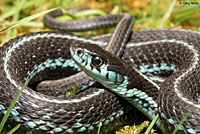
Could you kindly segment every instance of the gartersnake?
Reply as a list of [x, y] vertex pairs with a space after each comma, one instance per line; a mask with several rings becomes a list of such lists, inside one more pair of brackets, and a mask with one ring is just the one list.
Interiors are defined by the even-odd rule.
[[[184, 122], [179, 128], [179, 133], [190, 133], [188, 134], [200, 133], [200, 117], [199, 90], [200, 83], [199, 77], [200, 67], [199, 52], [200, 32], [179, 30], [183, 32], [181, 32], [177, 35], [172, 32], [174, 30], [160, 30], [162, 31], [159, 35], [165, 38], [161, 40], [159, 39], [152, 41], [144, 41], [127, 46], [127, 48], [132, 47], [130, 51], [133, 51], [132, 55], [128, 58], [134, 57], [132, 61], [137, 64], [142, 62], [144, 67], [140, 67], [141, 70], [134, 69], [130, 63], [118, 58], [118, 57], [95, 45], [91, 44], [86, 45], [77, 43], [73, 44], [70, 49], [73, 58], [76, 64], [85, 72], [103, 85], [124, 98], [146, 115], [148, 118], [153, 119], [158, 112], [162, 120], [157, 120], [157, 124], [164, 133], [171, 134], [178, 125], [181, 120], [190, 108], [193, 107], [189, 115]], [[161, 84], [157, 84], [145, 75], [141, 73], [153, 73], [163, 76], [171, 75], [161, 71], [166, 70], [172, 70], [176, 71]], [[171, 33], [172, 39], [165, 35], [167, 32]], [[195, 34], [191, 37], [191, 33]], [[152, 32], [149, 36], [151, 36]]]
[[[122, 35], [117, 39], [110, 36], [104, 37], [98, 37], [92, 38], [81, 37], [60, 32], [43, 32], [27, 34], [16, 38], [3, 45], [1, 49], [1, 81], [2, 85], [0, 88], [2, 93], [0, 105], [2, 113], [5, 113], [9, 105], [15, 96], [17, 92], [25, 82], [30, 80], [29, 84], [31, 85], [39, 81], [47, 79], [53, 79], [70, 75], [80, 70], [74, 63], [69, 52], [69, 47], [72, 42], [93, 43], [106, 47], [107, 43], [103, 38], [111, 38], [109, 45], [105, 48], [119, 55], [123, 49], [123, 45], [127, 40], [131, 30], [134, 20], [126, 21], [133, 17], [128, 14], [123, 14], [119, 15], [112, 15], [91, 19], [93, 24], [91, 27], [94, 29], [103, 26], [107, 27], [114, 26], [119, 22], [120, 22], [113, 34]], [[129, 119], [126, 113], [133, 110], [129, 107], [127, 103], [120, 101], [113, 95], [103, 89], [92, 88], [85, 92], [81, 93], [77, 96], [65, 98], [64, 99], [55, 97], [47, 96], [34, 91], [29, 88], [26, 88], [11, 113], [11, 120], [8, 121], [8, 127], [12, 127], [18, 123], [22, 124], [17, 133], [89, 133], [87, 132], [96, 133], [98, 127], [102, 121], [106, 121], [102, 128], [108, 128], [101, 132], [109, 131], [127, 123], [124, 121]], [[86, 20], [84, 24], [82, 20], [81, 25], [85, 31], [84, 26], [88, 26], [90, 29], [90, 23]], [[119, 51], [116, 47], [112, 47], [117, 40], [123, 44], [119, 46]], [[46, 15], [46, 19], [50, 15], [58, 12], [61, 10], [56, 10]], [[74, 22], [70, 22], [76, 26], [79, 26]], [[87, 83], [87, 86], [91, 86], [92, 83]], [[114, 123], [111, 126], [109, 122]], [[110, 110], [113, 105], [114, 109]], [[102, 39], [102, 41], [98, 41], [100, 38]], [[108, 99], [111, 99], [108, 104]], [[118, 116], [115, 119], [114, 116]], [[119, 26], [124, 24], [124, 26]], [[81, 75], [81, 80], [83, 79]]]
[[[85, 20], [69, 22], [64, 22], [56, 20], [55, 17], [59, 16], [64, 15], [65, 10], [55, 10], [55, 11], [48, 13], [44, 18], [44, 23], [48, 26], [52, 28], [61, 30], [66, 31], [84, 31], [88, 30], [104, 28], [111, 27], [115, 25], [119, 22], [113, 34], [112, 33], [112, 38], [108, 40], [108, 44], [106, 48], [105, 49], [116, 55], [121, 56], [126, 43], [129, 37], [134, 21], [133, 17], [128, 14], [114, 15], [108, 15], [108, 16]], [[39, 84], [38, 83], [37, 90], [39, 91], [46, 94], [46, 93], [50, 95], [61, 95], [67, 90], [71, 90], [72, 87], [77, 83], [82, 86], [82, 90], [87, 87], [88, 87], [88, 83], [90, 78], [83, 72], [75, 74], [73, 76], [58, 80], [53, 80], [44, 81]], [[77, 12], [82, 11], [87, 9], [67, 9], [71, 12]], [[103, 35], [105, 36], [93, 37], [93, 39], [100, 40], [104, 40], [104, 38], [108, 35]], [[55, 90], [56, 91], [58, 92], [55, 94]]]
[[[89, 133], [87, 132], [95, 133], [99, 125], [102, 124], [102, 133], [103, 133], [124, 124], [132, 115], [128, 115], [127, 112], [138, 113], [134, 109], [130, 108], [128, 104], [110, 92], [102, 88], [90, 89], [81, 93], [76, 96], [64, 99], [43, 95], [34, 91], [27, 87], [22, 94], [13, 110], [12, 109], [10, 120], [8, 121], [8, 125], [14, 126], [19, 123], [22, 125], [18, 132], [23, 133]], [[80, 70], [72, 60], [69, 51], [69, 44], [93, 44], [105, 46], [110, 39], [110, 35], [106, 35], [101, 41], [94, 39], [83, 37], [57, 32], [38, 32], [24, 35], [11, 40], [0, 48], [0, 90], [1, 94], [0, 99], [0, 109], [2, 113], [4, 113], [19, 90], [26, 80], [31, 79], [30, 84], [44, 79], [48, 79], [70, 75]], [[177, 40], [190, 44], [194, 44], [198, 49], [199, 33], [197, 32], [184, 30], [173, 29], [169, 30], [155, 30], [133, 31], [128, 43], [128, 47], [124, 51], [122, 58], [128, 61], [134, 67], [139, 69], [143, 73], [154, 74], [154, 72], [162, 76], [167, 75], [168, 76], [180, 69], [179, 64], [174, 63], [172, 64], [156, 61], [152, 66], [148, 65], [150, 56], [146, 55], [144, 59], [142, 54], [150, 54], [144, 52], [142, 47], [137, 47], [142, 45], [140, 44], [163, 43], [166, 41], [173, 41]], [[143, 45], [145, 47], [150, 45]], [[156, 79], [158, 77], [151, 77]], [[110, 123], [114, 124], [113, 127]]]

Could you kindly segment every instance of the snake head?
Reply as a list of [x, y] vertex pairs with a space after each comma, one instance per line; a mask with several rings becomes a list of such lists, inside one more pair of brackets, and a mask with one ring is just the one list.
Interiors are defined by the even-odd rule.
[[124, 74], [123, 76], [125, 62], [109, 52], [98, 46], [93, 44], [83, 44], [79, 43], [81, 44], [72, 44], [70, 48], [71, 56], [72, 54], [73, 59], [78, 66], [87, 74], [95, 79], [102, 84], [108, 88], [114, 88], [122, 83], [123, 83], [124, 79]]

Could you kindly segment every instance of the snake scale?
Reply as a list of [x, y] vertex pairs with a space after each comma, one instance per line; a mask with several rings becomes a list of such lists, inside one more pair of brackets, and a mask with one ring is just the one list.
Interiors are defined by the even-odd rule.
[[[199, 133], [200, 129], [198, 125], [200, 121], [198, 99], [199, 101], [199, 78], [198, 74], [199, 62], [199, 54], [200, 32], [181, 29], [161, 29], [153, 30], [147, 30], [133, 31], [123, 52], [122, 61], [106, 51], [99, 48], [96, 45], [104, 47], [109, 43], [111, 36], [110, 34], [93, 38], [89, 38], [68, 34], [61, 32], [42, 32], [26, 34], [11, 40], [3, 45], [0, 49], [0, 105], [1, 117], [4, 115], [11, 102], [19, 90], [25, 82], [30, 79], [30, 84], [43, 80], [69, 76], [81, 70], [71, 58], [70, 49], [71, 43], [73, 47], [82, 45], [83, 50], [88, 53], [92, 51], [109, 60], [109, 64], [115, 63], [122, 65], [123, 72], [118, 70], [118, 67], [111, 70], [121, 74], [116, 77], [115, 73], [106, 77], [121, 81], [114, 84], [120, 84], [124, 81], [124, 85], [129, 85], [125, 88], [131, 88], [130, 95], [124, 96], [134, 100], [138, 104], [136, 107], [151, 119], [159, 111], [161, 119], [158, 123], [164, 122], [163, 128], [163, 133], [171, 133], [186, 112], [192, 103], [194, 106], [192, 111], [180, 129], [179, 133]], [[130, 104], [111, 92], [99, 85], [95, 88], [91, 88], [72, 97], [62, 98], [44, 95], [33, 90], [28, 87], [24, 90], [11, 113], [10, 117], [7, 123], [7, 128], [12, 127], [19, 123], [22, 124], [17, 133], [48, 133], [52, 134], [57, 133], [96, 133], [98, 127], [102, 124], [102, 133], [105, 133], [120, 126], [128, 123], [134, 120], [133, 116], [139, 112], [130, 106]], [[131, 84], [127, 73], [136, 75]], [[112, 89], [109, 85], [103, 84], [105, 86]], [[186, 79], [187, 83], [180, 83]], [[84, 57], [84, 53], [78, 53]], [[94, 84], [89, 82], [88, 85]], [[85, 57], [91, 58], [89, 55]], [[126, 73], [127, 77], [124, 77]]]

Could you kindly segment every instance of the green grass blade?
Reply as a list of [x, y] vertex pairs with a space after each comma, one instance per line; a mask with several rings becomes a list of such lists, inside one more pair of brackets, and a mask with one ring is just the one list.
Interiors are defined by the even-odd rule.
[[118, 5], [119, 9], [118, 13], [122, 13], [123, 12], [122, 9], [121, 0], [118, 0]]
[[106, 14], [106, 12], [102, 10], [98, 9], [89, 9], [87, 10], [86, 10], [79, 12], [73, 14], [77, 17], [92, 15], [98, 15], [105, 16]]
[[173, 10], [176, 3], [176, 0], [173, 0], [170, 5], [167, 11], [164, 15], [160, 22], [159, 26], [157, 27], [162, 28], [163, 27], [165, 23], [169, 18]]
[[[151, 5], [151, 14], [153, 21], [153, 22], [157, 22], [155, 21], [156, 19], [155, 8], [155, 4], [153, 0], [150, 1]], [[155, 27], [155, 23], [152, 24], [154, 24], [154, 28]]]
[[0, 29], [0, 32], [11, 29], [19, 25], [21, 25], [21, 24], [32, 20], [45, 14], [51, 11], [58, 9], [59, 8], [55, 8], [51, 9], [38, 13], [25, 18], [20, 20], [13, 24], [9, 25], [9, 26], [2, 29]]
[[8, 30], [8, 32], [6, 34], [6, 40], [7, 42], [10, 38], [11, 32], [11, 30]]
[[102, 125], [101, 121], [100, 124], [98, 128], [97, 134], [100, 134], [100, 129]]
[[15, 132], [20, 126], [20, 124], [17, 125], [11, 130], [6, 134], [11, 134]]
[[181, 120], [176, 128], [174, 129], [173, 134], [176, 134], [179, 129], [179, 128], [187, 118], [191, 112], [191, 111], [194, 106], [195, 105], [191, 105], [189, 109]]
[[30, 22], [22, 23], [21, 26], [26, 27], [39, 28], [43, 28], [44, 26], [43, 22], [39, 22], [31, 21]]
[[97, 16], [95, 15], [100, 16], [105, 16], [106, 14], [106, 12], [102, 10], [98, 9], [90, 9], [82, 11], [76, 13], [72, 13], [66, 10], [65, 13], [65, 15], [64, 16], [60, 16], [55, 19], [63, 21], [77, 20], [82, 19], [84, 17], [86, 17], [92, 15]]
[[154, 119], [153, 119], [151, 123], [147, 129], [144, 134], [149, 134], [155, 124], [159, 117], [158, 113]]
[[16, 102], [21, 94], [23, 90], [24, 90], [27, 85], [29, 81], [27, 81], [19, 91], [14, 99], [8, 109], [2, 120], [0, 124], [0, 133], [1, 133], [7, 119], [10, 114], [11, 111], [16, 103]]
[[193, 18], [195, 15], [196, 13], [196, 15], [199, 14], [200, 10], [200, 6], [196, 6], [188, 9], [187, 7], [187, 10], [181, 11], [183, 12], [174, 13], [173, 17], [176, 24], [179, 24], [184, 21], [188, 19], [188, 20], [191, 19], [191, 21], [194, 20], [192, 21], [199, 22], [193, 19], [195, 18]]
[[[8, 18], [9, 17], [13, 16], [15, 13], [16, 9], [14, 8], [12, 8], [12, 9], [5, 13], [0, 16], [0, 20], [3, 20]], [[23, 9], [24, 9], [36, 3], [35, 1], [27, 1], [29, 2], [25, 2], [23, 5]]]
[[0, 20], [3, 20], [11, 16], [15, 13], [15, 10], [13, 9], [11, 10], [10, 11], [5, 13], [6, 14], [2, 14], [0, 17]]
[[27, 0], [17, 0], [17, 2], [15, 6], [15, 13], [13, 17], [13, 20], [11, 21], [15, 22], [18, 21], [19, 17], [19, 13], [21, 10], [23, 6], [26, 1]]
[[[12, 24], [16, 23], [19, 19], [19, 14], [22, 8], [22, 7], [26, 1], [27, 0], [17, 0], [14, 8], [15, 10], [15, 12], [12, 18], [12, 20], [11, 24]], [[17, 36], [18, 30], [16, 29], [12, 29], [12, 30], [7, 32], [6, 39], [7, 42], [10, 38], [13, 38]], [[10, 37], [10, 35], [12, 32], [12, 37]]]
[[59, 0], [59, 2], [58, 6], [67, 7], [69, 7], [69, 5], [72, 5], [76, 3], [82, 1], [80, 0]]

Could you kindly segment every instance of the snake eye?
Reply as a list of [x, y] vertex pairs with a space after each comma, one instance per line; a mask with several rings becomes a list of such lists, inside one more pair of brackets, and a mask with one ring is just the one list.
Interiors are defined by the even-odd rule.
[[101, 66], [103, 63], [103, 59], [102, 58], [97, 56], [93, 56], [92, 59], [92, 64], [96, 66]]
[[77, 55], [80, 55], [81, 54], [81, 50], [77, 50]]

